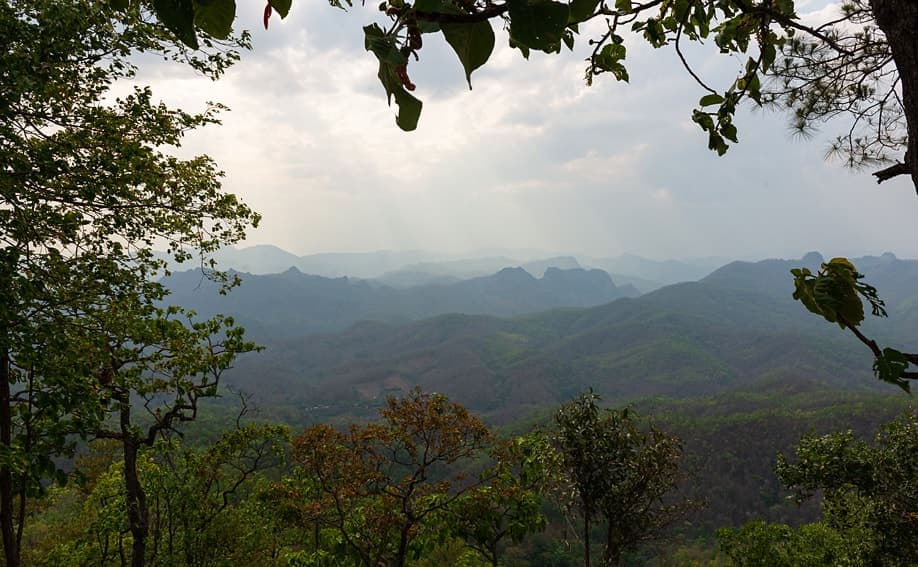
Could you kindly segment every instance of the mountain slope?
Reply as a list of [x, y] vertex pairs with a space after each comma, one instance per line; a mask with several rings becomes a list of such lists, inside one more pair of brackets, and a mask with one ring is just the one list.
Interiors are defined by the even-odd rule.
[[174, 274], [164, 281], [173, 293], [169, 301], [195, 310], [205, 316], [222, 313], [234, 316], [256, 338], [303, 335], [342, 330], [359, 321], [407, 322], [446, 313], [483, 314], [509, 316], [566, 306], [592, 306], [639, 293], [631, 286], [617, 287], [606, 273], [598, 270], [548, 268], [539, 280], [521, 268], [506, 268], [493, 275], [450, 283], [421, 285], [402, 289], [381, 285], [371, 280], [333, 279], [304, 274], [293, 267], [281, 274], [261, 275], [241, 274], [244, 284], [227, 295], [218, 295], [214, 284], [202, 278], [200, 272], [193, 271]]
[[[812, 315], [791, 299], [788, 266], [802, 261], [769, 261], [760, 263], [731, 265], [703, 280], [670, 286], [636, 298], [627, 298], [589, 309], [562, 309], [508, 319], [463, 315], [446, 315], [403, 325], [361, 324], [339, 334], [270, 341], [266, 353], [246, 359], [232, 378], [245, 388], [281, 397], [301, 407], [323, 405], [326, 413], [371, 411], [388, 393], [399, 392], [416, 384], [444, 393], [497, 421], [512, 419], [538, 407], [555, 406], [591, 385], [609, 401], [661, 395], [677, 397], [707, 395], [772, 380], [809, 380], [852, 389], [883, 388], [872, 378], [870, 355], [852, 336]], [[918, 262], [901, 261], [900, 268], [874, 274], [878, 287], [904, 279]], [[504, 274], [507, 279], [525, 281], [525, 275], [515, 271]], [[266, 371], [259, 358], [269, 357], [272, 371]], [[918, 335], [914, 326], [908, 337]], [[242, 376], [259, 376], [256, 381]]]

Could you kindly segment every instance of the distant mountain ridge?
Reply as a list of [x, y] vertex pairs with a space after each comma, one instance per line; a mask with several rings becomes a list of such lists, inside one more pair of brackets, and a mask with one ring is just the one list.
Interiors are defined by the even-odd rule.
[[[557, 405], [591, 385], [610, 402], [650, 396], [678, 397], [708, 395], [769, 381], [803, 379], [856, 389], [884, 388], [872, 377], [870, 354], [856, 339], [808, 312], [792, 298], [791, 268], [820, 260], [812, 254], [804, 259], [730, 263], [699, 281], [668, 286], [636, 298], [624, 298], [593, 308], [562, 309], [507, 319], [485, 316], [445, 315], [406, 324], [360, 323], [343, 333], [270, 341], [266, 354], [245, 358], [230, 379], [267, 396], [283, 395], [290, 404], [322, 404], [330, 414], [365, 407], [369, 415], [387, 394], [417, 385], [446, 394], [497, 421], [516, 418], [536, 408]], [[889, 289], [890, 320], [870, 321], [871, 329], [903, 342], [918, 336], [918, 290], [906, 284], [918, 273], [918, 262], [887, 257], [854, 259], [881, 293]], [[522, 270], [507, 270], [497, 281], [523, 280]], [[269, 370], [259, 366], [260, 356], [270, 357]], [[259, 376], [255, 382], [244, 376]]]
[[[552, 255], [531, 251], [492, 251], [489, 255], [456, 257], [452, 255], [419, 250], [346, 253], [323, 253], [298, 256], [272, 245], [257, 245], [249, 247], [228, 247], [217, 252], [213, 257], [221, 269], [261, 275], [284, 272], [292, 266], [304, 273], [332, 278], [345, 277], [372, 279], [393, 287], [407, 287], [435, 283], [451, 283], [461, 280], [490, 275], [507, 266], [519, 266], [539, 279], [549, 266], [562, 269], [591, 268], [607, 271], [618, 284], [631, 284], [643, 293], [674, 283], [697, 280], [730, 260], [723, 258], [694, 258], [678, 260], [653, 260], [630, 254], [623, 254], [617, 257], [595, 258], [584, 256], [580, 259], [572, 255]], [[194, 265], [172, 265], [173, 271], [183, 271]]]
[[172, 291], [169, 301], [193, 309], [204, 316], [220, 313], [232, 315], [256, 337], [295, 336], [343, 330], [358, 321], [367, 320], [395, 323], [412, 321], [447, 313], [480, 314], [508, 316], [537, 312], [560, 307], [581, 307], [599, 305], [619, 298], [636, 296], [640, 293], [631, 286], [616, 286], [607, 273], [597, 270], [548, 268], [542, 277], [536, 278], [522, 268], [503, 268], [493, 275], [446, 283], [429, 284], [404, 288], [394, 288], [374, 281], [349, 278], [329, 278], [305, 274], [293, 267], [280, 274], [261, 275], [241, 274], [244, 284], [227, 295], [217, 295], [215, 285], [202, 278], [199, 271], [179, 272], [163, 280]]

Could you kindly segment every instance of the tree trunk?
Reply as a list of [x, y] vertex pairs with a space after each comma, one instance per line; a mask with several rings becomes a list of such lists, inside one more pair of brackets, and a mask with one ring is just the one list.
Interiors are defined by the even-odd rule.
[[584, 565], [586, 567], [591, 567], [590, 546], [590, 519], [589, 514], [585, 513], [584, 516]]
[[406, 561], [408, 548], [408, 537], [411, 526], [406, 524], [401, 530], [398, 550], [395, 565], [398, 567], [404, 567]]
[[607, 529], [607, 535], [606, 548], [604, 552], [604, 567], [616, 567], [620, 565], [622, 552], [621, 548], [615, 540], [614, 531], [614, 527], [610, 519]]
[[877, 24], [885, 35], [899, 74], [902, 93], [902, 99], [907, 125], [907, 147], [904, 162], [905, 170], [910, 176], [917, 193], [918, 191], [918, 3], [914, 0], [872, 0], [871, 4]]
[[121, 400], [120, 419], [124, 457], [124, 474], [126, 494], [126, 503], [129, 526], [133, 541], [131, 563], [132, 567], [143, 567], [145, 563], [146, 543], [146, 538], [148, 530], [148, 513], [144, 492], [140, 482], [137, 467], [137, 460], [139, 443], [132, 431], [131, 425], [130, 400]]
[[[0, 464], [0, 529], [2, 536], [5, 560], [8, 567], [20, 567], [19, 552], [15, 535], [13, 512], [14, 506], [13, 491], [13, 475], [9, 466]], [[0, 350], [0, 446], [8, 449], [11, 445], [12, 439], [12, 414], [10, 356], [8, 347], [4, 345]]]

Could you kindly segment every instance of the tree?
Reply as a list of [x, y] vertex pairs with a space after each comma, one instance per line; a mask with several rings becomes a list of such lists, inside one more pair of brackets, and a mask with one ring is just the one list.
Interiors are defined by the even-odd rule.
[[600, 517], [604, 520], [606, 540], [603, 563], [607, 565], [619, 565], [623, 552], [652, 537], [686, 511], [690, 503], [680, 499], [666, 500], [680, 479], [678, 466], [682, 453], [680, 441], [651, 426], [646, 432], [638, 428], [638, 417], [632, 410], [601, 410], [598, 406], [599, 396], [589, 392], [562, 406], [556, 415], [557, 431], [556, 441], [562, 456], [564, 469], [573, 493], [570, 498], [583, 522], [584, 564], [588, 567], [591, 563], [590, 537], [593, 520]]
[[[150, 552], [147, 558], [149, 564], [166, 566], [241, 565], [270, 564], [273, 540], [263, 527], [271, 522], [259, 508], [256, 495], [260, 487], [266, 485], [265, 470], [274, 468], [282, 461], [288, 432], [285, 426], [248, 424], [238, 426], [225, 433], [211, 445], [196, 450], [182, 444], [176, 436], [141, 451], [136, 465], [150, 504]], [[105, 467], [96, 471], [91, 485], [57, 487], [52, 490], [53, 500], [46, 510], [40, 510], [30, 531], [32, 538], [25, 557], [29, 565], [96, 565], [125, 564], [129, 562], [132, 537], [129, 527], [127, 495], [124, 490], [124, 464], [117, 454], [108, 450], [107, 442], [97, 443], [103, 450], [91, 457]]]
[[849, 431], [820, 436], [805, 436], [796, 449], [794, 460], [779, 453], [776, 471], [783, 484], [792, 491], [798, 504], [819, 493], [823, 496], [821, 521], [794, 529], [786, 525], [751, 522], [738, 529], [725, 529], [718, 532], [719, 546], [736, 565], [891, 565], [913, 565], [918, 553], [913, 534], [918, 526], [918, 491], [914, 482], [918, 475], [918, 443], [915, 433], [918, 428], [918, 413], [912, 410], [883, 427], [872, 444], [859, 440]]
[[310, 427], [293, 440], [292, 461], [297, 464], [300, 478], [291, 485], [290, 498], [299, 509], [302, 523], [316, 526], [316, 546], [318, 551], [321, 527], [332, 530], [358, 565], [404, 565], [425, 537], [436, 538], [441, 534], [425, 532], [435, 515], [454, 509], [462, 496], [480, 484], [481, 480], [469, 479], [465, 468], [485, 453], [491, 434], [485, 425], [461, 406], [438, 394], [426, 394], [415, 388], [403, 399], [389, 398], [380, 413], [384, 423], [352, 426], [343, 432], [322, 424]]
[[[142, 88], [111, 102], [108, 92], [116, 81], [134, 76], [131, 54], [143, 50], [182, 60], [215, 79], [238, 57], [229, 47], [246, 47], [245, 35], [218, 45], [209, 39], [201, 52], [190, 52], [179, 44], [135, 2], [116, 10], [106, 3], [78, 0], [65, 2], [9, 0], [0, 5], [0, 32], [5, 42], [0, 58], [0, 319], [0, 526], [6, 565], [18, 566], [27, 497], [43, 489], [57, 468], [53, 456], [69, 454], [75, 435], [89, 437], [108, 416], [116, 386], [107, 325], [117, 320], [121, 347], [132, 341], [128, 328], [142, 340], [155, 331], [170, 335], [173, 361], [183, 358], [182, 347], [197, 352], [206, 331], [226, 326], [227, 320], [188, 326], [181, 332], [172, 320], [178, 312], [153, 307], [163, 302], [167, 291], [153, 280], [167, 265], [152, 254], [154, 243], [167, 243], [172, 257], [184, 261], [197, 253], [203, 261], [220, 246], [238, 241], [259, 216], [220, 189], [220, 173], [206, 155], [182, 160], [168, 154], [189, 130], [216, 122], [216, 107], [194, 115], [155, 103], [151, 90]], [[228, 346], [247, 348], [235, 330], [227, 329]], [[229, 351], [213, 353], [224, 367]], [[122, 376], [139, 370], [122, 368]]]
[[799, 503], [821, 490], [825, 499], [823, 503], [824, 522], [834, 529], [843, 530], [852, 526], [863, 526], [869, 533], [870, 548], [866, 559], [869, 564], [909, 565], [918, 557], [918, 544], [913, 537], [918, 525], [918, 486], [915, 482], [918, 474], [918, 412], [909, 411], [897, 420], [883, 427], [876, 437], [874, 446], [857, 440], [850, 431], [822, 436], [807, 436], [802, 439], [793, 462], [783, 455], [779, 455], [776, 471], [783, 484], [793, 492]]
[[822, 264], [818, 272], [814, 274], [808, 268], [792, 269], [795, 285], [794, 299], [798, 300], [811, 312], [821, 316], [829, 322], [838, 324], [841, 329], [847, 329], [862, 343], [868, 347], [874, 358], [873, 370], [878, 379], [898, 386], [908, 393], [912, 380], [918, 379], [918, 372], [909, 369], [911, 365], [918, 365], [918, 353], [908, 353], [889, 347], [883, 348], [858, 328], [865, 318], [864, 300], [869, 305], [873, 315], [883, 317], [887, 315], [884, 301], [879, 297], [877, 289], [863, 281], [864, 277], [848, 259], [834, 258], [828, 262]]
[[494, 567], [500, 565], [500, 545], [507, 539], [519, 544], [528, 534], [544, 530], [547, 524], [547, 518], [543, 512], [543, 497], [553, 489], [559, 472], [559, 456], [551, 445], [550, 439], [542, 433], [533, 433], [510, 441], [504, 446], [499, 446], [495, 456], [496, 463], [482, 473], [484, 483], [465, 494], [446, 520], [447, 527], [479, 553]]
[[[102, 424], [94, 433], [95, 438], [117, 440], [123, 448], [123, 475], [129, 528], [132, 536], [132, 565], [143, 565], [146, 557], [146, 540], [149, 530], [149, 507], [137, 465], [141, 448], [153, 446], [157, 439], [174, 431], [178, 425], [196, 418], [200, 400], [217, 396], [220, 377], [239, 353], [254, 350], [254, 345], [243, 340], [242, 329], [233, 326], [232, 320], [218, 317], [205, 322], [186, 322], [176, 317], [184, 314], [177, 308], [162, 309], [142, 304], [141, 298], [130, 296], [104, 313], [109, 317], [101, 321], [97, 334], [104, 339], [104, 358], [108, 363], [99, 370], [107, 378], [97, 393], [117, 420], [116, 424]], [[140, 421], [134, 412], [143, 407], [144, 419]]]

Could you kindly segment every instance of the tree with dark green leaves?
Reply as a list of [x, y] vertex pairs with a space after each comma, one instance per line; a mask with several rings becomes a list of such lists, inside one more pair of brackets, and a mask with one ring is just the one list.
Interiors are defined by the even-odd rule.
[[591, 565], [591, 533], [595, 521], [601, 519], [605, 533], [604, 565], [619, 565], [624, 552], [653, 537], [689, 509], [690, 502], [673, 494], [680, 477], [679, 464], [682, 454], [681, 441], [653, 427], [642, 429], [638, 416], [631, 410], [600, 409], [598, 395], [589, 392], [562, 406], [555, 418], [557, 426], [556, 442], [562, 457], [564, 470], [570, 489], [568, 496], [570, 508], [576, 511], [583, 524], [584, 565]]
[[870, 548], [867, 554], [869, 564], [910, 565], [918, 558], [918, 543], [914, 537], [918, 524], [918, 413], [910, 411], [877, 432], [873, 445], [857, 440], [850, 431], [822, 436], [807, 436], [802, 439], [793, 461], [780, 454], [776, 470], [783, 484], [793, 492], [798, 502], [812, 497], [817, 491], [823, 494], [824, 522], [839, 531], [851, 526], [863, 526], [870, 534]]
[[[167, 263], [153, 255], [153, 245], [167, 245], [172, 257], [182, 261], [198, 255], [203, 263], [220, 246], [238, 241], [259, 216], [220, 189], [220, 172], [206, 155], [181, 160], [170, 154], [188, 131], [216, 122], [216, 107], [190, 114], [156, 102], [150, 89], [141, 88], [114, 100], [109, 94], [115, 82], [134, 76], [132, 54], [148, 51], [179, 60], [216, 79], [238, 56], [231, 48], [248, 46], [245, 36], [220, 43], [209, 40], [192, 53], [136, 2], [117, 9], [104, 1], [8, 1], [0, 3], [0, 70], [0, 343], [0, 528], [6, 565], [18, 566], [28, 498], [44, 490], [50, 477], [61, 476], [55, 457], [71, 453], [76, 437], [91, 437], [134, 396], [158, 392], [179, 401], [162, 412], [170, 425], [195, 416], [188, 399], [215, 395], [213, 381], [201, 379], [226, 367], [235, 352], [251, 348], [227, 319], [204, 322], [179, 321], [180, 312], [162, 307], [167, 291], [153, 279], [164, 271]], [[164, 348], [158, 360], [147, 357], [140, 363], [125, 354], [136, 345]], [[191, 357], [209, 353], [193, 365]], [[169, 365], [167, 379], [157, 374]], [[189, 394], [188, 383], [199, 389]]]
[[792, 491], [796, 500], [802, 502], [820, 494], [823, 498], [821, 504], [823, 515], [821, 522], [794, 529], [786, 525], [752, 522], [738, 529], [723, 529], [718, 533], [719, 546], [736, 565], [746, 566], [761, 565], [864, 565], [909, 566], [918, 559], [918, 547], [914, 535], [918, 524], [918, 414], [912, 410], [882, 428], [872, 444], [856, 438], [851, 431], [802, 438], [793, 459], [779, 454], [776, 471], [783, 484]]
[[560, 459], [546, 434], [532, 433], [500, 445], [494, 453], [495, 463], [481, 474], [484, 483], [463, 495], [445, 520], [444, 527], [478, 552], [491, 565], [496, 567], [500, 564], [501, 546], [508, 540], [519, 544], [528, 535], [545, 529], [548, 520], [543, 511], [544, 499], [556, 486], [560, 469]]

